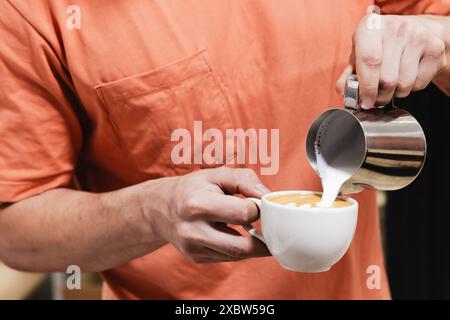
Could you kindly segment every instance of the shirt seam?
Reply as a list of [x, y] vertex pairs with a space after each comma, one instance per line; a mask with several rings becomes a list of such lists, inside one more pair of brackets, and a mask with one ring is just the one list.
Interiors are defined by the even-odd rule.
[[60, 57], [57, 53], [54, 48], [49, 41], [27, 17], [12, 3], [11, 4], [11, 0], [6, 0], [6, 4], [7, 2], [13, 10], [21, 17], [23, 21], [25, 21], [28, 26], [44, 41], [54, 54], [57, 58], [59, 62], [68, 73], [68, 70], [64, 67], [64, 63], [62, 61]]

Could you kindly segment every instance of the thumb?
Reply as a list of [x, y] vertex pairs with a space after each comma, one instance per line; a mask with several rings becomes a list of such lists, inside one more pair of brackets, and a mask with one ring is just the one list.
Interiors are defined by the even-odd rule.
[[215, 169], [207, 169], [207, 180], [217, 185], [226, 193], [235, 194], [240, 194], [247, 197], [261, 197], [266, 193], [270, 192], [268, 188], [264, 186], [254, 170], [246, 168], [236, 168], [223, 167]]
[[349, 59], [348, 63], [343, 72], [339, 78], [336, 84], [336, 90], [339, 94], [343, 96], [344, 94], [346, 83], [347, 80], [350, 75], [355, 72], [355, 52], [354, 39], [353, 41], [352, 50]]
[[336, 90], [340, 95], [344, 95], [345, 85], [346, 87], [346, 82], [348, 78], [353, 72], [353, 66], [350, 64], [348, 64], [345, 68], [343, 72], [339, 78], [336, 84]]

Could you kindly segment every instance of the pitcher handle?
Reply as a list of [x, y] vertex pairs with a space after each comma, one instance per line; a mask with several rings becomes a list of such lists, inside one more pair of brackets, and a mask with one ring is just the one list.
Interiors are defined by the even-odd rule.
[[[344, 108], [356, 111], [362, 110], [359, 104], [359, 83], [357, 75], [351, 74], [347, 79], [344, 94]], [[384, 107], [391, 109], [395, 108], [394, 101], [393, 97], [392, 100]]]

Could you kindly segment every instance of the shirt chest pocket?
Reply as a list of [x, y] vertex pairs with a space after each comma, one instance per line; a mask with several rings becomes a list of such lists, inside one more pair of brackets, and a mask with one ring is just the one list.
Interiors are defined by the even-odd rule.
[[[200, 143], [200, 150], [195, 150], [194, 135], [194, 121], [201, 126], [203, 131], [214, 127], [224, 132], [230, 125], [229, 117], [222, 92], [202, 51], [195, 54], [155, 70], [111, 82], [98, 85], [95, 89], [105, 107], [118, 142], [125, 155], [138, 171], [146, 174], [147, 178], [186, 173], [196, 168], [210, 167], [212, 166], [194, 161], [194, 152], [202, 152]], [[183, 141], [183, 145], [190, 146], [181, 151], [190, 155], [182, 154], [184, 160], [181, 164], [179, 159], [173, 159], [172, 150], [181, 140], [174, 141], [173, 134], [177, 130], [187, 134], [190, 141]]]

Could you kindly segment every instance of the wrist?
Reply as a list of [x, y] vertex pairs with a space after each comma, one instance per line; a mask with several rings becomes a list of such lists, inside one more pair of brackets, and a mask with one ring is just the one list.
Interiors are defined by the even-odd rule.
[[147, 226], [148, 230], [146, 230], [147, 234], [151, 234], [152, 239], [164, 242], [167, 242], [167, 238], [163, 229], [164, 221], [166, 220], [167, 214], [171, 209], [170, 207], [172, 202], [170, 196], [173, 185], [177, 177], [166, 177], [147, 181], [139, 184], [132, 187], [132, 191], [139, 214], [141, 221], [141, 223]]
[[122, 230], [119, 237], [129, 245], [138, 245], [147, 244], [152, 246], [161, 241], [155, 232], [155, 228], [152, 220], [148, 219], [145, 213], [142, 205], [143, 199], [147, 196], [142, 188], [143, 184], [139, 184], [115, 191], [106, 193], [97, 194], [99, 211], [111, 217], [111, 219], [117, 219], [118, 224]]

